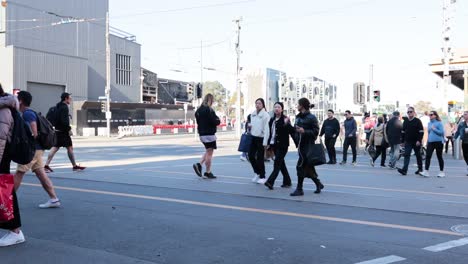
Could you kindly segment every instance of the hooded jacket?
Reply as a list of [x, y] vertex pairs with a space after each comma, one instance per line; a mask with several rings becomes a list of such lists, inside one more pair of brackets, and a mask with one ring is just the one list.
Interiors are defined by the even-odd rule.
[[259, 137], [263, 138], [263, 146], [267, 146], [270, 132], [269, 122], [270, 120], [270, 115], [264, 110], [266, 109], [262, 109], [260, 112], [254, 111], [251, 115], [251, 120], [250, 124], [251, 124], [250, 134], [255, 137]]
[[2, 160], [7, 141], [10, 141], [13, 128], [14, 122], [11, 110], [11, 108], [18, 110], [19, 104], [15, 96], [6, 94], [0, 97], [0, 161]]
[[369, 142], [370, 145], [381, 146], [384, 142], [384, 133], [385, 125], [383, 124], [379, 124], [381, 125], [376, 126], [372, 131]]

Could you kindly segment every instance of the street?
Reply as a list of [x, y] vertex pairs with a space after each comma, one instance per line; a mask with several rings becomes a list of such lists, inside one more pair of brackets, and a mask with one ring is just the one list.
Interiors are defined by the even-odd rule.
[[[230, 133], [220, 134], [212, 171], [218, 178], [214, 180], [201, 179], [192, 171], [192, 164], [198, 161], [204, 148], [192, 135], [162, 136], [118, 139], [82, 138], [74, 139], [76, 160], [87, 168], [83, 173], [72, 172], [65, 149], [61, 149], [50, 166], [56, 170], [50, 175], [63, 206], [57, 209], [39, 209], [37, 205], [48, 199], [34, 174], [28, 173], [18, 193], [26, 244], [0, 249], [1, 264], [34, 263], [267, 263], [364, 263], [373, 264], [396, 263], [465, 263], [468, 256], [468, 240], [461, 231], [468, 233], [468, 179], [463, 161], [445, 155], [447, 178], [434, 178], [438, 170], [436, 158], [432, 162], [431, 179], [413, 175], [417, 167], [411, 166], [407, 176], [400, 176], [396, 170], [370, 166], [367, 155], [359, 155], [357, 166], [323, 165], [317, 169], [325, 188], [321, 194], [314, 194], [315, 187], [311, 180], [306, 180], [305, 195], [299, 198], [288, 196], [295, 188], [286, 189], [280, 188], [282, 176], [278, 177], [273, 191], [251, 181], [253, 173], [249, 163], [240, 161], [236, 141]], [[295, 163], [297, 159], [297, 152], [292, 145], [286, 162], [294, 184], [296, 180]], [[268, 176], [272, 169], [271, 162], [266, 164]]]

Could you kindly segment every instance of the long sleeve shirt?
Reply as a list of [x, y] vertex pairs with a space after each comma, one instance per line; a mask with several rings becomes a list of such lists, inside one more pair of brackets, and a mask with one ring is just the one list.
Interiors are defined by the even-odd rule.
[[403, 124], [402, 137], [402, 142], [409, 143], [415, 143], [419, 141], [421, 144], [424, 134], [424, 129], [421, 120], [417, 118], [413, 118], [412, 120], [408, 119], [405, 120]]

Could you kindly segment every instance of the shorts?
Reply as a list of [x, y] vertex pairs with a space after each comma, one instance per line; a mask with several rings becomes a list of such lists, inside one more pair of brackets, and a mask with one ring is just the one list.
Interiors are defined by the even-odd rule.
[[56, 142], [54, 146], [58, 148], [63, 147], [67, 148], [72, 146], [72, 141], [70, 136], [68, 132], [57, 132], [56, 135]]
[[205, 149], [217, 149], [217, 142], [215, 141], [211, 142], [202, 142], [205, 147]]
[[43, 158], [44, 150], [36, 150], [33, 159], [29, 164], [23, 165], [18, 165], [17, 167], [17, 171], [20, 172], [25, 173], [29, 171], [29, 170], [33, 171], [33, 172], [37, 170], [37, 169], [44, 168]]

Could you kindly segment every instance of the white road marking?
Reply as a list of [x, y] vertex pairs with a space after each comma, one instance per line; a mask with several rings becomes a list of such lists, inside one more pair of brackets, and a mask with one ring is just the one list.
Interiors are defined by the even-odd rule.
[[463, 239], [455, 240], [451, 241], [424, 248], [424, 250], [430, 251], [433, 252], [439, 252], [453, 248], [462, 246], [467, 245], [468, 245], [468, 238], [461, 238]]
[[371, 260], [357, 263], [355, 264], [386, 264], [398, 262], [405, 260], [407, 259], [398, 256], [392, 255], [390, 256], [384, 257]]

